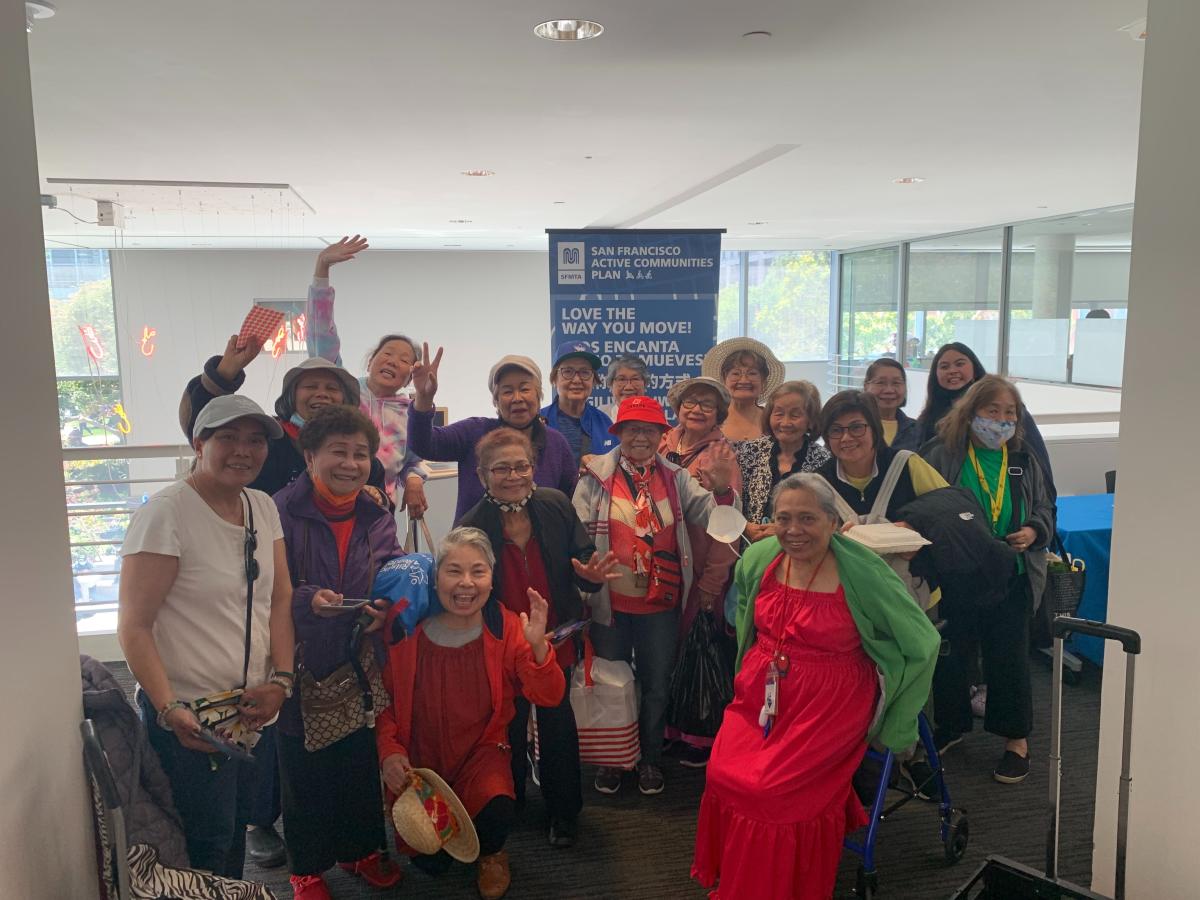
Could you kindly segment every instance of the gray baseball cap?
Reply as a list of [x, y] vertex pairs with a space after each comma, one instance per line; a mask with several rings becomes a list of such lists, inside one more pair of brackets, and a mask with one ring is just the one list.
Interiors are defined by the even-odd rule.
[[289, 419], [295, 411], [295, 400], [294, 391], [295, 383], [302, 374], [313, 370], [326, 370], [335, 376], [341, 384], [344, 396], [343, 403], [355, 407], [359, 407], [360, 397], [360, 388], [358, 380], [350, 373], [342, 367], [321, 357], [310, 357], [287, 371], [283, 377], [281, 394], [275, 403], [276, 414], [282, 419]]
[[251, 399], [241, 394], [230, 394], [213, 398], [200, 411], [195, 420], [192, 433], [195, 436], [206, 430], [214, 429], [241, 418], [250, 418], [263, 425], [269, 438], [277, 439], [283, 436], [283, 431], [276, 419], [268, 415]]

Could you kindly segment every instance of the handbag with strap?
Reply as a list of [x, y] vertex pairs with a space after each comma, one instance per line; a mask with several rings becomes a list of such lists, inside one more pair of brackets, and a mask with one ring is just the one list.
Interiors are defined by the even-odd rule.
[[432, 554], [436, 551], [436, 546], [430, 529], [424, 517], [417, 519], [410, 519], [409, 526], [403, 550], [406, 555], [422, 552], [419, 547], [420, 540], [423, 536], [427, 548], [425, 552]]
[[637, 690], [632, 669], [627, 661], [614, 661], [596, 657], [590, 639], [585, 641], [584, 664], [575, 667], [570, 686], [570, 700], [577, 726], [580, 758], [581, 763], [629, 770], [633, 768], [641, 755], [639, 734]]

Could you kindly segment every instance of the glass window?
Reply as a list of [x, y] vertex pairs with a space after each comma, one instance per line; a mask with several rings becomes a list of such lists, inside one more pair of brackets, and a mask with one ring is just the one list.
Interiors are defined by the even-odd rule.
[[830, 253], [822, 251], [752, 251], [747, 254], [748, 335], [765, 343], [783, 361], [828, 360], [830, 296]]
[[1010, 281], [1010, 309], [1008, 371], [1011, 375], [1034, 379], [1113, 387], [1121, 386], [1128, 294], [1133, 207], [1126, 207], [1014, 226]]
[[951, 341], [963, 342], [974, 350], [988, 371], [997, 373], [1001, 287], [1003, 229], [999, 227], [976, 232], [912, 242], [909, 248], [905, 359], [910, 367], [926, 368], [939, 347]]
[[895, 356], [897, 348], [899, 247], [878, 248], [841, 254], [840, 285], [841, 308], [840, 333], [840, 366], [836, 381], [839, 387], [859, 385], [865, 363], [881, 356]]
[[733, 337], [742, 335], [741, 272], [742, 258], [744, 254], [734, 251], [721, 252], [717, 313], [717, 342]]

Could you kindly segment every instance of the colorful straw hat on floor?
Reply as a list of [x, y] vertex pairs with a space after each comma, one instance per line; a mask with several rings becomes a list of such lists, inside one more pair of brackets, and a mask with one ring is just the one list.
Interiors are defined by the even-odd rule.
[[410, 847], [423, 855], [432, 855], [443, 849], [452, 857], [464, 863], [473, 862], [479, 855], [480, 849], [478, 837], [473, 823], [464, 806], [447, 783], [437, 773], [425, 768], [416, 768], [411, 771], [409, 788], [396, 799], [392, 809], [392, 816], [397, 835]]

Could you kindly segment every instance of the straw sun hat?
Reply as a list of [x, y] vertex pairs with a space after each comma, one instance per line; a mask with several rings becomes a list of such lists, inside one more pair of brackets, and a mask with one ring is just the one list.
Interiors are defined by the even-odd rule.
[[397, 834], [409, 847], [424, 855], [432, 855], [443, 849], [453, 858], [464, 863], [471, 863], [479, 856], [480, 846], [474, 825], [464, 806], [447, 783], [435, 772], [426, 768], [414, 768], [410, 774], [410, 785], [396, 800], [392, 809], [392, 817]]
[[775, 355], [771, 349], [761, 342], [748, 337], [736, 337], [720, 342], [705, 354], [702, 364], [701, 374], [723, 382], [720, 370], [727, 359], [748, 352], [756, 354], [766, 362], [767, 371], [763, 381], [763, 387], [759, 398], [760, 402], [764, 401], [786, 378], [784, 365]]

